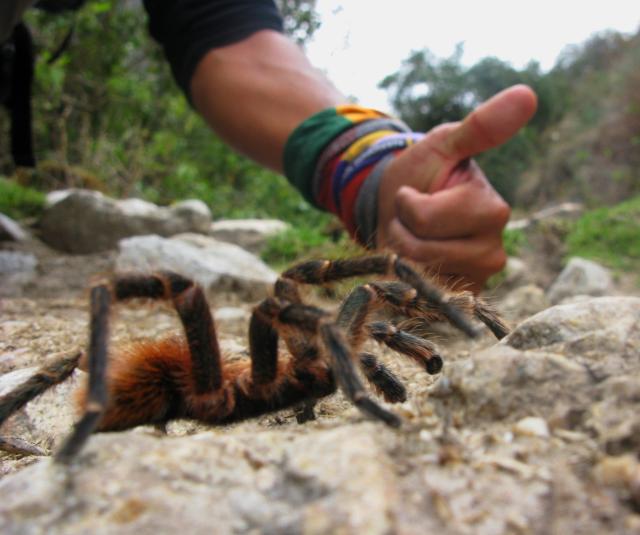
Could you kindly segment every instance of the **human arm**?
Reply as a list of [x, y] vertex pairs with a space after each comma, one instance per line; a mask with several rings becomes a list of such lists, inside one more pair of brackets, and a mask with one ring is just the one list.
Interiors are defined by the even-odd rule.
[[[465, 172], [451, 173], [461, 156], [454, 154], [445, 163], [423, 153], [431, 140], [454, 135], [450, 125], [433, 129], [421, 142], [397, 155], [388, 165], [375, 196], [376, 202], [367, 205], [377, 227], [376, 246], [394, 249], [420, 262], [447, 273], [459, 274], [473, 281], [476, 290], [490, 272], [501, 267], [500, 255], [504, 256], [500, 233], [508, 215], [508, 208], [473, 165]], [[346, 100], [320, 72], [313, 68], [300, 49], [277, 31], [267, 28], [252, 33], [234, 42], [212, 47], [198, 61], [189, 77], [188, 86], [182, 85], [195, 107], [218, 134], [236, 149], [272, 169], [282, 172], [285, 149], [296, 128], [323, 110], [332, 109]], [[445, 178], [452, 174], [474, 179], [454, 187]], [[521, 120], [501, 142], [516, 131], [527, 119]], [[300, 188], [298, 173], [288, 177]], [[422, 192], [432, 193], [428, 201], [417, 195]], [[435, 215], [428, 220], [425, 214], [433, 207], [442, 209], [430, 211]], [[436, 189], [451, 190], [448, 195], [434, 193]], [[306, 197], [320, 206], [306, 191]], [[457, 226], [445, 232], [452, 222]]]
[[259, 163], [279, 172], [283, 172], [283, 155], [286, 142], [293, 130], [307, 118], [322, 110], [342, 103], [347, 100], [329, 81], [326, 77], [312, 66], [300, 48], [279, 32], [264, 29], [239, 42], [209, 51], [198, 64], [191, 81], [191, 95], [194, 105], [211, 127], [231, 146]]
[[[444, 274], [461, 277], [477, 292], [489, 276], [503, 268], [506, 259], [502, 243], [502, 230], [509, 218], [510, 208], [488, 182], [481, 170], [473, 161], [464, 169], [458, 166], [461, 160], [505, 142], [527, 122], [535, 110], [535, 94], [525, 86], [517, 86], [497, 96], [479, 108], [462, 123], [442, 125], [428, 133], [423, 140], [401, 153], [389, 163], [382, 178], [378, 195], [378, 226], [376, 246], [397, 251]], [[276, 32], [261, 32], [242, 43], [210, 52], [199, 65], [192, 82], [192, 95], [196, 106], [219, 134], [242, 152], [273, 169], [281, 171], [283, 148], [293, 129], [313, 113], [345, 101], [342, 95], [311, 65], [297, 47]], [[242, 95], [242, 118], [237, 117], [238, 95]], [[253, 51], [260, 51], [259, 57], [252, 58]]]

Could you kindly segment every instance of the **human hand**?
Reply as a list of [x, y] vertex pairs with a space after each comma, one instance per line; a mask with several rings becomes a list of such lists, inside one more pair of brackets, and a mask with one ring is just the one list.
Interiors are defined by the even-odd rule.
[[528, 86], [518, 85], [502, 91], [478, 107], [461, 122], [443, 124], [428, 132], [422, 140], [405, 150], [389, 163], [382, 176], [378, 194], [378, 222], [376, 244], [377, 248], [389, 248], [432, 269], [441, 276], [454, 276], [474, 291], [479, 291], [490, 276], [503, 268], [507, 257], [502, 244], [502, 231], [509, 218], [510, 208], [489, 183], [481, 169], [469, 158], [481, 152], [500, 145], [517, 133], [535, 113], [537, 102], [536, 94]]

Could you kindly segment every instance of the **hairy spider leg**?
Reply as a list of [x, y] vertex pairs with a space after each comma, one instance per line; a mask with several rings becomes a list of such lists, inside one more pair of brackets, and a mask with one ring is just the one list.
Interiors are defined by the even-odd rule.
[[35, 374], [11, 391], [0, 398], [0, 426], [5, 422], [7, 418], [27, 404], [27, 403], [53, 386], [62, 382], [69, 377], [77, 366], [78, 362], [82, 355], [82, 352], [76, 352], [69, 354], [65, 354], [51, 358], [51, 360], [39, 368]]
[[[83, 352], [72, 352], [52, 357], [49, 361], [42, 365], [34, 375], [5, 395], [0, 398], [0, 426], [13, 414], [19, 410], [30, 401], [53, 386], [62, 382], [70, 376], [77, 366]], [[14, 437], [0, 437], [0, 450], [13, 453], [44, 455], [44, 451], [32, 444]]]
[[273, 319], [279, 310], [278, 304], [273, 299], [265, 299], [252, 313], [249, 325], [249, 352], [252, 360], [251, 375], [253, 385], [258, 386], [272, 383], [276, 379], [278, 372], [278, 344], [279, 336], [277, 331], [273, 326]]
[[[294, 359], [294, 365], [295, 373], [304, 378], [308, 382], [310, 378], [307, 370], [311, 364], [321, 358], [317, 333], [310, 335], [308, 330], [296, 328], [292, 329], [288, 328], [284, 324], [280, 326], [284, 341]], [[292, 279], [279, 277], [274, 285], [275, 298], [284, 303], [293, 304], [302, 304], [298, 283]], [[293, 408], [296, 421], [301, 424], [316, 419], [315, 408], [318, 398], [310, 396]], [[325, 312], [316, 309], [320, 316], [325, 316]], [[317, 329], [317, 326], [310, 329]], [[275, 348], [270, 350], [275, 351]]]
[[337, 324], [345, 330], [352, 346], [359, 348], [367, 335], [372, 336], [379, 342], [384, 343], [392, 349], [411, 358], [429, 373], [434, 375], [442, 369], [442, 358], [436, 353], [435, 346], [426, 339], [405, 332], [386, 322], [374, 322], [365, 326], [368, 317], [376, 310], [383, 306], [388, 305], [398, 310], [405, 315], [410, 315], [416, 308], [415, 304], [417, 291], [406, 283], [392, 282], [385, 282], [361, 285], [355, 288], [344, 301], [338, 314]]
[[214, 322], [208, 303], [202, 289], [192, 281], [175, 273], [162, 272], [169, 284], [169, 293], [184, 329], [192, 361], [192, 377], [196, 395], [200, 395], [212, 392], [219, 389], [222, 385], [222, 359]]
[[282, 274], [282, 278], [289, 278], [297, 282], [307, 284], [323, 284], [333, 282], [352, 277], [374, 274], [382, 276], [394, 276], [413, 287], [418, 293], [419, 297], [431, 303], [456, 327], [470, 337], [475, 337], [479, 334], [460, 309], [451, 303], [447, 295], [436, 286], [429, 283], [407, 263], [394, 254], [384, 254], [365, 256], [351, 259], [333, 260], [318, 260], [301, 263], [289, 269]]
[[[303, 383], [314, 382], [307, 376], [321, 360], [317, 331], [320, 321], [328, 321], [329, 314], [319, 308], [301, 303], [291, 303], [273, 298], [268, 298], [255, 308], [250, 322], [249, 335], [250, 354], [252, 361], [252, 381], [254, 389], [273, 383], [280, 374], [287, 373], [299, 376]], [[280, 369], [281, 365], [278, 355], [278, 342], [281, 337], [293, 358], [288, 368]], [[321, 395], [327, 395], [323, 387]]]
[[[406, 400], [406, 390], [398, 378], [371, 354], [360, 354], [359, 360], [365, 376], [379, 394], [382, 394], [386, 401], [393, 402], [401, 402]], [[299, 355], [299, 359], [303, 362], [307, 359], [314, 359], [318, 357], [317, 344], [311, 343], [308, 336], [300, 336], [299, 331], [297, 335], [287, 337], [286, 342], [292, 354]], [[298, 282], [287, 278], [279, 278], [275, 285], [275, 293], [277, 297], [296, 303], [302, 303], [298, 289]], [[313, 410], [316, 403], [316, 399], [308, 399], [294, 410], [296, 418], [299, 423], [315, 419], [315, 415]], [[348, 341], [353, 344], [353, 339]]]
[[451, 299], [452, 304], [461, 308], [470, 310], [472, 314], [489, 328], [496, 338], [500, 340], [511, 332], [511, 328], [500, 316], [493, 306], [485, 299], [475, 296], [470, 292], [462, 292], [459, 294], [453, 295]]
[[80, 450], [96, 427], [106, 406], [107, 400], [106, 380], [107, 352], [107, 347], [109, 331], [109, 312], [111, 297], [110, 289], [105, 284], [96, 286], [91, 289], [90, 300], [91, 317], [90, 322], [90, 338], [88, 356], [89, 383], [87, 401], [83, 415], [79, 421], [75, 424], [74, 429], [55, 456], [55, 462], [66, 463]]
[[[441, 312], [430, 302], [422, 299], [413, 293], [413, 289], [409, 284], [399, 281], [379, 281], [371, 284], [383, 297], [387, 302], [409, 318], [420, 318], [428, 320], [443, 319]], [[476, 296], [472, 292], [465, 291], [452, 294], [449, 298], [450, 305], [474, 317], [486, 325], [498, 340], [509, 334], [511, 329], [494, 308], [487, 300]]]
[[[355, 371], [348, 343], [338, 326], [334, 324], [322, 324], [320, 328], [320, 336], [332, 360], [332, 364], [338, 384], [348, 399], [361, 411], [369, 416], [379, 420], [392, 427], [400, 427], [401, 419], [391, 412], [385, 409], [369, 398]], [[382, 382], [376, 383], [380, 386]]]
[[[284, 307], [290, 304], [302, 304], [302, 299], [299, 293], [297, 285], [294, 281], [278, 278], [274, 286], [274, 297], [268, 297], [255, 307], [252, 313], [249, 326], [249, 349], [252, 361], [252, 383], [257, 386], [267, 384], [274, 381], [278, 373], [278, 347], [279, 333], [274, 324], [277, 322], [278, 315]], [[298, 331], [294, 329], [289, 329], [285, 327], [282, 334], [291, 353], [296, 359], [296, 363], [304, 366], [309, 359], [315, 360], [318, 356], [316, 345], [309, 342], [309, 336], [300, 336]], [[319, 314], [325, 314], [317, 309]]]
[[[252, 358], [252, 379], [255, 384], [267, 383], [276, 379], [278, 371], [278, 346], [279, 334], [273, 325], [278, 307], [274, 298], [268, 298], [255, 308], [250, 320], [249, 333], [249, 345]], [[309, 362], [317, 360], [319, 356], [317, 342], [307, 335], [302, 335], [292, 329], [288, 335], [282, 336], [291, 354], [295, 358], [294, 367], [300, 373], [304, 373], [303, 369], [307, 367]], [[275, 297], [282, 302], [300, 304], [302, 303], [296, 284], [290, 280], [278, 279], [275, 284]], [[315, 397], [309, 397], [293, 408], [296, 421], [301, 424], [316, 419], [314, 408], [317, 402]]]
[[[312, 337], [317, 336], [317, 346], [319, 353], [329, 359], [330, 367], [335, 381], [348, 399], [365, 414], [371, 417], [382, 421], [388, 425], [396, 427], [400, 425], [400, 420], [397, 416], [383, 408], [368, 397], [366, 391], [359, 379], [353, 364], [352, 351], [347, 338], [343, 334], [341, 328], [331, 321], [328, 313], [315, 307], [299, 304], [290, 304], [278, 316], [279, 332], [286, 332], [285, 325], [294, 325]], [[323, 397], [312, 393], [312, 397]]]
[[406, 388], [398, 378], [383, 364], [377, 360], [376, 356], [370, 353], [363, 352], [359, 355], [359, 359], [361, 367], [365, 376], [372, 385], [378, 394], [382, 395], [387, 402], [392, 403], [401, 403], [407, 400]]
[[375, 340], [386, 345], [397, 352], [409, 357], [431, 375], [438, 374], [442, 369], [443, 365], [443, 361], [441, 357], [437, 352], [435, 345], [426, 339], [402, 330], [387, 322], [373, 322], [367, 325], [367, 329]]

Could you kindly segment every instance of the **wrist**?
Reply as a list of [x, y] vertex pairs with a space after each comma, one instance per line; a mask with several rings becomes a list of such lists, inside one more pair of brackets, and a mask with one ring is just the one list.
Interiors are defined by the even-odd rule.
[[378, 215], [378, 186], [384, 169], [393, 156], [424, 136], [414, 133], [402, 122], [376, 110], [350, 105], [327, 109], [309, 118], [297, 128], [287, 142], [285, 150], [285, 171], [289, 179], [303, 194], [307, 200], [316, 206], [337, 215], [354, 238], [364, 245], [374, 246]]

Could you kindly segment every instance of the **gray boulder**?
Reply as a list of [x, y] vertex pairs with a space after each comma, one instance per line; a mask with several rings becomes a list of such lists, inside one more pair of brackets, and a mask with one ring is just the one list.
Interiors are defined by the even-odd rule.
[[18, 223], [4, 214], [0, 213], [0, 241], [24, 241], [28, 239], [29, 235]]
[[195, 200], [185, 201], [166, 208], [138, 199], [113, 200], [98, 192], [85, 190], [66, 190], [49, 196], [48, 206], [40, 221], [41, 232], [43, 240], [54, 248], [67, 252], [83, 254], [113, 249], [121, 239], [132, 236], [153, 234], [168, 236], [186, 232], [207, 232], [211, 222], [211, 213], [204, 203]]
[[532, 415], [559, 418], [573, 407], [584, 412], [599, 397], [598, 393], [609, 380], [635, 374], [640, 375], [640, 297], [602, 297], [576, 303], [552, 307], [526, 320], [497, 345], [474, 355], [468, 360], [451, 364], [446, 371], [446, 377], [434, 390], [446, 396], [451, 393], [464, 402], [466, 418], [499, 419], [514, 419]]
[[[29, 403], [20, 411], [11, 417], [2, 427], [2, 436], [16, 437], [45, 451], [50, 451], [58, 446], [63, 438], [68, 434], [77, 418], [77, 414], [72, 394], [79, 384], [85, 374], [79, 370], [75, 370], [71, 377], [64, 382], [53, 387]], [[29, 367], [16, 370], [0, 376], [0, 397], [15, 388], [37, 372], [39, 367]], [[56, 354], [51, 357], [56, 359]]]
[[171, 270], [197, 281], [206, 291], [213, 295], [222, 292], [234, 292], [251, 301], [264, 298], [277, 278], [277, 274], [254, 255], [235, 245], [197, 234], [183, 234], [170, 238], [164, 238], [157, 236], [143, 236], [124, 239], [119, 244], [119, 252], [116, 262], [116, 271], [134, 271]]
[[16, 296], [20, 295], [23, 287], [31, 282], [37, 275], [36, 270], [38, 263], [37, 259], [33, 254], [14, 251], [0, 251], [0, 297]]
[[377, 462], [383, 453], [377, 443], [375, 425], [366, 424], [318, 431], [312, 435], [299, 435], [280, 430], [231, 434], [210, 432], [191, 437], [159, 437], [139, 432], [108, 434], [92, 437], [80, 464], [71, 467], [55, 466], [47, 458], [0, 481], [0, 532], [7, 534], [20, 533], [77, 534], [84, 533], [111, 534], [189, 533], [194, 535], [220, 533], [305, 533], [386, 534], [392, 532], [392, 513], [398, 502], [395, 476], [389, 464]]
[[234, 220], [222, 220], [213, 222], [210, 228], [209, 235], [218, 240], [235, 244], [253, 253], [259, 253], [264, 247], [269, 238], [285, 231], [289, 228], [288, 224], [282, 221], [275, 219], [238, 219]]
[[518, 287], [533, 284], [533, 279], [531, 267], [524, 261], [517, 257], [509, 257], [503, 270], [500, 274], [500, 281], [495, 290], [499, 294], [503, 295]]
[[500, 302], [499, 309], [509, 319], [513, 321], [519, 321], [535, 314], [549, 307], [550, 303], [543, 289], [533, 284], [526, 284], [528, 285], [519, 286], [507, 294]]
[[548, 298], [554, 305], [566, 298], [579, 295], [600, 296], [606, 295], [612, 291], [613, 287], [611, 275], [608, 269], [595, 262], [579, 257], [573, 257], [550, 287], [548, 291]]
[[510, 221], [507, 226], [507, 230], [527, 230], [546, 220], [553, 219], [559, 220], [562, 219], [575, 219], [579, 217], [584, 210], [584, 205], [579, 203], [567, 202], [550, 206], [535, 213], [526, 218]]

